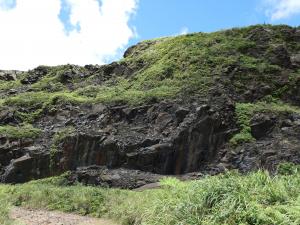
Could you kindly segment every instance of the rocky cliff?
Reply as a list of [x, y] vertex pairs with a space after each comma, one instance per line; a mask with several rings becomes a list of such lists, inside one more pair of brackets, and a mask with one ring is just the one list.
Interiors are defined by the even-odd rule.
[[122, 60], [103, 66], [87, 65], [83, 67], [68, 65], [53, 67], [42, 66], [26, 72], [14, 71], [0, 71], [0, 176], [2, 182], [17, 183], [61, 174], [67, 171], [73, 171], [69, 176], [71, 182], [76, 181], [92, 184], [134, 188], [157, 180], [163, 175], [178, 175], [189, 174], [193, 172], [214, 174], [229, 169], [237, 169], [243, 172], [261, 168], [274, 170], [277, 164], [284, 161], [300, 163], [300, 27], [259, 25], [244, 28], [227, 30], [211, 33], [198, 33], [141, 42], [126, 51]]

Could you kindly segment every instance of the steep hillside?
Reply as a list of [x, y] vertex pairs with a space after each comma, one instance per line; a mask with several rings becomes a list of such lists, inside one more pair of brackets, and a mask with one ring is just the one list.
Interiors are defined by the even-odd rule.
[[[70, 182], [77, 181], [93, 184], [134, 188], [158, 180], [160, 176], [154, 174], [182, 174], [197, 172], [214, 174], [229, 169], [238, 169], [243, 172], [261, 168], [265, 168], [272, 171], [280, 161], [300, 162], [300, 27], [259, 25], [238, 29], [233, 29], [212, 33], [197, 33], [142, 42], [128, 49], [121, 61], [102, 66], [89, 65], [82, 67], [71, 65], [52, 67], [42, 66], [26, 72], [12, 71], [0, 71], [0, 173], [2, 182], [23, 182], [34, 179], [57, 175], [69, 170], [74, 171], [70, 176]], [[189, 174], [194, 177], [200, 174]]]

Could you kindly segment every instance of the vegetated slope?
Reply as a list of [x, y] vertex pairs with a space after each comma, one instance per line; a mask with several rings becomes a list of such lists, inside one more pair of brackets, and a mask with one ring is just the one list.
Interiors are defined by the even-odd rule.
[[216, 174], [230, 168], [246, 171], [263, 167], [272, 171], [280, 161], [300, 162], [300, 27], [259, 25], [244, 28], [233, 29], [211, 33], [197, 33], [142, 42], [126, 51], [122, 60], [108, 65], [98, 66], [89, 65], [82, 67], [71, 65], [52, 67], [41, 66], [28, 72], [4, 71], [0, 73], [0, 125], [0, 158], [2, 182], [23, 182], [34, 179], [60, 174], [69, 170], [75, 171], [69, 179], [92, 184], [134, 188], [159, 179], [151, 173], [166, 174], [182, 174], [198, 171]]

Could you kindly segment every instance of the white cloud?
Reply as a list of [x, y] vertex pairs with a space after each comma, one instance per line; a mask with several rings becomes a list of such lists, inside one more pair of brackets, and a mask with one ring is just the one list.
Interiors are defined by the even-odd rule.
[[[35, 67], [39, 65], [56, 65], [69, 63], [82, 65], [87, 64], [100, 64], [104, 62], [107, 57], [111, 57], [117, 54], [120, 49], [124, 47], [135, 34], [134, 29], [129, 27], [128, 22], [130, 16], [134, 13], [137, 6], [137, 0], [102, 0], [100, 5], [98, 0], [66, 0], [69, 5], [71, 10], [70, 19], [71, 24], [76, 27], [78, 24], [80, 29], [75, 29], [66, 34], [64, 26], [58, 16], [61, 9], [61, 0], [17, 0], [15, 8], [9, 9], [0, 6], [0, 69], [27, 69]], [[5, 1], [11, 2], [11, 0], [0, 0], [0, 5], [5, 5]]]
[[288, 18], [295, 15], [296, 14], [300, 13], [300, 0], [265, 0], [266, 8], [267, 8], [266, 12], [267, 16], [271, 18], [271, 20], [278, 20]]
[[185, 27], [181, 28], [181, 29], [179, 33], [179, 35], [186, 35], [189, 31], [188, 27]]

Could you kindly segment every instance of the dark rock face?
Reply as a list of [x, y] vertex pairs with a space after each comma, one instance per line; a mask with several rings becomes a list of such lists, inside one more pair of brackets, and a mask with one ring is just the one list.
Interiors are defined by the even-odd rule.
[[0, 125], [11, 124], [9, 125], [13, 124], [17, 124], [21, 122], [21, 121], [15, 113], [16, 112], [9, 110], [11, 109], [5, 109], [2, 111], [0, 111]]
[[48, 73], [49, 68], [48, 67], [40, 66], [33, 70], [29, 71], [27, 76], [21, 80], [21, 83], [24, 84], [31, 84], [35, 83]]
[[138, 170], [118, 169], [108, 169], [105, 167], [94, 166], [92, 167], [83, 167], [73, 172], [69, 175], [67, 177], [69, 184], [80, 183], [87, 185], [93, 185], [105, 187], [113, 187], [129, 189], [134, 189], [139, 188], [145, 185], [158, 182], [163, 176], [155, 174], [144, 172]]
[[0, 71], [0, 82], [1, 80], [4, 81], [13, 81], [17, 79], [17, 76], [18, 72], [16, 71]]
[[[180, 107], [177, 103], [168, 102], [134, 108], [113, 108], [109, 110], [104, 114], [99, 115], [91, 114], [86, 116], [87, 119], [91, 119], [95, 122], [91, 125], [91, 130], [98, 130], [97, 134], [79, 133], [66, 137], [60, 145], [59, 160], [56, 165], [59, 165], [57, 169], [61, 172], [91, 165], [107, 166], [109, 168], [117, 168], [121, 167], [162, 174], [181, 174], [198, 170], [202, 166], [201, 164], [214, 158], [218, 148], [228, 140], [230, 132], [222, 123], [222, 119], [219, 113], [205, 106], [195, 107], [189, 109]], [[233, 120], [233, 111], [227, 111], [228, 121]]]
[[33, 140], [17, 140], [11, 139], [4, 137], [0, 137], [0, 147], [1, 151], [0, 156], [0, 164], [2, 168], [5, 168], [5, 170], [1, 170], [1, 182], [12, 183], [22, 183], [30, 180], [50, 176], [50, 169], [49, 165], [50, 161], [49, 153], [43, 151], [42, 146], [34, 145]]
[[262, 27], [258, 27], [258, 28], [253, 29], [250, 33], [247, 38], [258, 43], [260, 45], [264, 45], [270, 41], [272, 37], [272, 30], [271, 30], [267, 28]]
[[300, 66], [300, 53], [293, 55], [291, 59], [292, 64], [295, 66]]
[[273, 47], [269, 54], [269, 61], [273, 64], [285, 67], [290, 67], [291, 65], [291, 61], [290, 56], [285, 46], [283, 45], [278, 45]]
[[196, 171], [211, 174], [220, 173], [227, 169], [238, 169], [244, 172], [264, 167], [273, 171], [281, 161], [289, 161], [300, 164], [299, 138], [300, 118], [299, 114], [288, 114], [283, 117], [263, 113], [255, 114], [251, 120], [251, 134], [256, 138], [257, 142], [242, 145], [235, 148], [231, 147], [226, 144], [236, 131], [235, 116], [235, 110], [230, 101], [218, 99], [218, 103], [213, 106], [201, 103], [193, 102], [185, 103], [178, 101], [161, 102], [137, 107], [96, 105], [76, 110], [72, 107], [66, 106], [55, 114], [41, 119], [38, 123], [47, 130], [46, 134], [52, 136], [58, 130], [67, 125], [75, 128], [74, 132], [61, 139], [57, 145], [57, 151], [54, 155], [48, 150], [53, 144], [48, 136], [44, 136], [37, 140], [26, 139], [17, 140], [1, 137], [1, 147], [0, 162], [2, 167], [1, 182], [18, 183], [71, 171], [70, 182], [81, 182], [85, 184], [134, 189], [150, 183], [157, 182], [162, 176], [153, 174], [170, 175], [181, 175]]
[[[256, 116], [253, 120], [258, 121], [252, 125], [254, 125], [254, 131], [259, 138], [258, 141], [240, 146], [233, 150], [224, 149], [219, 153], [224, 157], [219, 161], [229, 169], [238, 169], [243, 172], [248, 172], [254, 169], [264, 168], [270, 171], [274, 171], [279, 163], [284, 161], [291, 162], [298, 164], [300, 163], [300, 138], [299, 134], [300, 130], [300, 119], [299, 115], [292, 115], [292, 114], [282, 118], [275, 118], [269, 115], [263, 115]], [[257, 129], [261, 126], [261, 130]]]
[[[299, 138], [293, 136], [288, 138], [286, 136], [282, 136], [278, 134], [278, 135], [263, 141], [260, 141], [255, 144], [250, 144], [246, 145], [242, 148], [238, 149], [238, 151], [230, 156], [232, 161], [231, 163], [234, 165], [232, 168], [237, 168], [244, 172], [250, 171], [254, 169], [264, 168], [269, 170], [274, 171], [279, 163], [283, 161], [294, 162], [292, 163], [299, 164], [300, 162], [299, 145], [300, 143]], [[287, 133], [290, 131], [286, 131]]]
[[274, 117], [272, 118], [271, 116], [271, 119], [268, 115], [260, 114], [253, 116], [251, 123], [251, 129], [252, 135], [254, 138], [259, 139], [266, 136], [268, 133], [272, 132], [272, 130], [276, 122]]
[[293, 102], [295, 102], [296, 105], [300, 106], [300, 78], [299, 76], [295, 83], [295, 86], [292, 88], [290, 98]]
[[28, 155], [26, 155], [11, 161], [11, 163], [6, 170], [3, 176], [5, 176], [4, 177], [3, 181], [6, 182], [10, 183], [11, 182], [25, 182], [26, 180], [26, 178], [30, 177], [32, 168], [31, 164], [33, 163], [33, 158]]
[[[219, 148], [227, 142], [231, 135], [234, 118], [234, 108], [225, 102], [216, 109], [196, 102], [187, 104], [180, 102], [169, 101], [136, 107], [109, 107], [102, 105], [97, 105], [76, 111], [67, 106], [53, 116], [44, 117], [38, 122], [48, 131], [48, 135], [53, 135], [59, 127], [63, 127], [67, 123], [75, 127], [75, 131], [71, 134], [66, 136], [58, 143], [57, 152], [53, 155], [48, 149], [52, 144], [46, 136], [38, 140], [27, 139], [23, 140], [10, 140], [3, 137], [1, 141], [1, 148], [2, 158], [0, 157], [3, 170], [1, 182], [17, 183], [59, 174], [68, 171], [80, 171], [80, 168], [93, 165], [104, 166], [108, 169], [126, 168], [127, 170], [142, 171], [146, 172], [142, 180], [148, 176], [149, 180], [139, 184], [146, 184], [154, 181], [148, 173], [178, 175], [200, 170], [215, 159]], [[142, 186], [136, 184], [123, 184], [126, 186], [135, 187]], [[121, 177], [130, 177], [130, 171], [125, 174], [121, 173]], [[117, 180], [110, 185], [119, 185]], [[129, 180], [134, 180], [136, 172]]]

